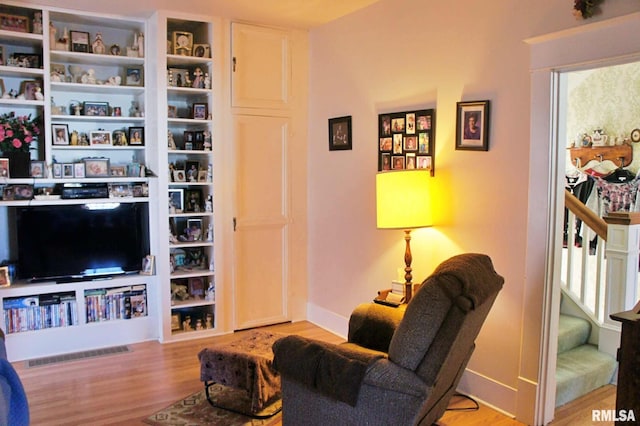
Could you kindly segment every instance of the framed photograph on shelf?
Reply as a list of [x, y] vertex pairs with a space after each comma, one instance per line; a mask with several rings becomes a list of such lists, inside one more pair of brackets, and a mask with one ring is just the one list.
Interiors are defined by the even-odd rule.
[[208, 58], [211, 56], [210, 51], [210, 45], [208, 44], [194, 44], [193, 47], [193, 56], [198, 57], [204, 58]]
[[127, 146], [128, 144], [128, 138], [126, 132], [123, 130], [115, 130], [112, 135], [113, 137], [113, 146]]
[[53, 144], [56, 145], [69, 145], [69, 133], [67, 124], [52, 124]]
[[43, 178], [47, 177], [45, 173], [46, 168], [46, 164], [45, 161], [39, 161], [31, 160], [30, 165], [30, 173], [31, 177], [36, 178]]
[[188, 182], [198, 182], [199, 162], [197, 161], [186, 161], [185, 165], [186, 169], [186, 178]]
[[192, 298], [199, 299], [204, 299], [205, 286], [203, 277], [194, 277], [189, 279], [188, 284], [188, 288], [189, 294]]
[[129, 145], [145, 146], [144, 145], [144, 127], [129, 127], [128, 131], [129, 133], [129, 142], [128, 140]]
[[42, 54], [15, 52], [11, 54], [11, 58], [13, 61], [13, 63], [20, 67], [29, 68], [34, 68], [38, 69], [42, 68], [43, 63], [42, 60]]
[[104, 131], [101, 130], [97, 131], [90, 131], [90, 145], [95, 146], [105, 146], [112, 145], [111, 137], [111, 133], [108, 131]]
[[0, 287], [9, 287], [11, 284], [9, 271], [9, 267], [7, 266], [0, 266]]
[[180, 188], [178, 189], [169, 189], [168, 192], [169, 202], [169, 206], [170, 212], [174, 211], [174, 213], [179, 213], [184, 211], [184, 190]]
[[194, 103], [192, 107], [192, 117], [190, 118], [197, 120], [206, 120], [208, 115], [208, 104], [206, 103]]
[[352, 120], [351, 116], [345, 116], [336, 118], [329, 119], [329, 151], [340, 150], [352, 150]]
[[74, 164], [72, 163], [66, 163], [62, 164], [62, 177], [65, 178], [73, 178], [74, 176]]
[[153, 255], [146, 255], [143, 260], [142, 263], [142, 267], [140, 273], [140, 274], [145, 275], [154, 275], [155, 271], [155, 256]]
[[173, 181], [176, 182], [186, 182], [186, 174], [184, 170], [180, 169], [174, 169], [173, 172]]
[[83, 115], [88, 116], [109, 116], [109, 102], [83, 102]]
[[430, 109], [385, 113], [379, 115], [378, 123], [379, 127], [378, 154], [378, 171], [421, 168], [428, 169], [434, 174], [434, 165], [433, 158], [434, 154], [435, 120], [435, 109]]
[[168, 105], [168, 115], [167, 113], [168, 118], [178, 118], [177, 110], [177, 106], [173, 105]]
[[139, 163], [131, 163], [127, 165], [127, 177], [140, 177], [141, 173], [141, 164]]
[[126, 67], [125, 72], [124, 85], [129, 86], [143, 86], [144, 84], [143, 67]]
[[203, 206], [202, 199], [202, 191], [199, 189], [185, 189], [185, 197], [184, 201], [185, 207], [184, 212], [199, 212], [203, 211], [202, 206]]
[[85, 176], [85, 166], [84, 162], [76, 162], [78, 163], [74, 163], [74, 177], [77, 178], [84, 178]]
[[84, 161], [85, 169], [85, 173], [86, 177], [90, 178], [99, 177], [109, 177], [110, 169], [110, 160], [107, 158], [85, 158]]
[[62, 178], [63, 176], [63, 168], [61, 163], [53, 163], [52, 168], [53, 178]]
[[0, 179], [6, 179], [10, 177], [9, 168], [9, 159], [4, 158], [0, 158]]
[[25, 16], [15, 15], [3, 13], [0, 13], [0, 30], [12, 31], [25, 33], [29, 33], [29, 19]]
[[187, 69], [177, 68], [169, 68], [169, 80], [170, 86], [175, 87], [185, 87], [189, 86], [189, 72]]
[[89, 32], [75, 31], [73, 30], [69, 32], [71, 40], [71, 51], [75, 52], [79, 52], [88, 53], [90, 50], [90, 36]]
[[24, 97], [25, 100], [37, 100], [36, 94], [41, 90], [41, 82], [34, 80], [27, 80], [21, 82], [20, 88], [20, 92]]
[[202, 219], [187, 219], [187, 227], [189, 234], [189, 241], [201, 241], [203, 237], [202, 233], [203, 223]]
[[122, 165], [111, 165], [110, 168], [110, 175], [114, 177], [125, 177], [127, 174], [127, 167]]
[[456, 143], [455, 150], [461, 150], [488, 151], [490, 114], [490, 100], [481, 100], [483, 101], [461, 102], [457, 102], [456, 129]]
[[176, 55], [191, 56], [193, 47], [193, 34], [189, 32], [179, 31], [173, 31], [172, 34], [172, 40], [173, 54]]

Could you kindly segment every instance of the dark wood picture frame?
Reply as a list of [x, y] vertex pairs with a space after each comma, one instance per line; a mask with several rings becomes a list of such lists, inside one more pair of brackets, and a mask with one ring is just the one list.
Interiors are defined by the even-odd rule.
[[12, 31], [25, 33], [29, 33], [29, 20], [27, 16], [15, 15], [4, 13], [0, 13], [0, 30]]
[[457, 102], [456, 127], [456, 150], [489, 151], [490, 114], [490, 100], [483, 100], [481, 101]]
[[79, 31], [71, 30], [69, 34], [71, 41], [71, 51], [74, 52], [89, 53], [90, 49], [90, 33], [88, 32]]
[[125, 86], [144, 86], [144, 80], [143, 67], [131, 66], [125, 68], [124, 83]]
[[206, 103], [194, 103], [192, 106], [192, 111], [191, 118], [195, 120], [206, 120], [208, 117], [208, 104]]
[[340, 150], [352, 150], [352, 116], [344, 116], [328, 119], [329, 151]]
[[414, 110], [379, 114], [378, 165], [378, 171], [382, 171], [421, 168], [430, 170], [432, 177], [434, 173], [435, 139], [435, 109]]
[[145, 144], [144, 131], [144, 127], [128, 127], [128, 144], [135, 146], [144, 146]]

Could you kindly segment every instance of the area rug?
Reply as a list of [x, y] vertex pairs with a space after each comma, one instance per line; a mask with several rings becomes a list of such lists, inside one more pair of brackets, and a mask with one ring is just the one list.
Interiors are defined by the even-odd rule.
[[[281, 413], [265, 419], [256, 419], [217, 407], [213, 407], [206, 398], [206, 394], [204, 390], [187, 397], [156, 413], [144, 420], [145, 423], [155, 426], [259, 426], [272, 426], [281, 425], [282, 422]], [[214, 397], [221, 395], [225, 390], [221, 388], [214, 387], [210, 391]], [[280, 400], [277, 404], [281, 404]]]

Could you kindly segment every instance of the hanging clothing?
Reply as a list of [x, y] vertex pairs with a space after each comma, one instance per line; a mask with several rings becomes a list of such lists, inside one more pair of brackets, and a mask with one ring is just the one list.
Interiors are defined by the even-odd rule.
[[[586, 205], [592, 193], [592, 191], [595, 185], [595, 179], [591, 176], [577, 170], [572, 173], [567, 174], [565, 177], [565, 188], [575, 196], [581, 202]], [[582, 225], [582, 220], [576, 218], [574, 244], [580, 248], [582, 245], [582, 237], [580, 236]], [[564, 217], [564, 225], [563, 246], [566, 247], [568, 240], [568, 210], [565, 206]]]
[[600, 214], [602, 218], [611, 212], [622, 211], [630, 212], [637, 211], [636, 200], [640, 178], [634, 176], [631, 180], [620, 181], [619, 177], [613, 176], [610, 181], [605, 178], [596, 178], [597, 191], [600, 202]]

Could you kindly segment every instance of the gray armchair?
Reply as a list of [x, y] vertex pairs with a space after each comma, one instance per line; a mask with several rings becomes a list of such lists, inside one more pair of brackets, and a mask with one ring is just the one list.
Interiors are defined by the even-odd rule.
[[283, 409], [283, 425], [431, 425], [442, 416], [475, 347], [474, 341], [504, 281], [495, 271], [490, 258], [481, 254], [462, 254], [445, 261], [427, 278], [406, 307], [396, 308], [373, 304], [359, 305], [350, 317], [348, 341], [344, 344], [334, 345], [293, 335], [277, 340], [273, 347], [275, 367], [282, 375]]

